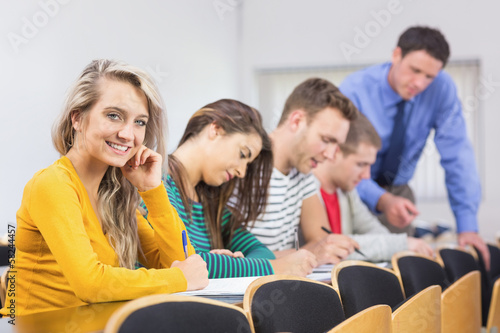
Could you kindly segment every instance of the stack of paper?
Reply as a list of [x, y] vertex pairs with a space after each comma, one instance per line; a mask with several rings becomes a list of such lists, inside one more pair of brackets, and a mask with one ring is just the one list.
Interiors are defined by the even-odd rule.
[[227, 278], [215, 279], [210, 279], [207, 287], [201, 290], [181, 292], [174, 295], [183, 295], [200, 296], [223, 301], [229, 303], [235, 303], [242, 302], [244, 294], [249, 284], [258, 278], [258, 276], [254, 277]]

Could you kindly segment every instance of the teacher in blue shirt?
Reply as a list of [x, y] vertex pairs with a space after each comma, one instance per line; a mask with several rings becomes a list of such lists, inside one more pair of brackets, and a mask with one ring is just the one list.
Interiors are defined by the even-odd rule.
[[417, 162], [421, 155], [430, 131], [435, 130], [435, 142], [441, 157], [441, 163], [446, 173], [446, 183], [450, 204], [456, 219], [459, 245], [473, 244], [481, 253], [489, 264], [489, 252], [483, 240], [478, 234], [477, 212], [481, 197], [481, 189], [472, 147], [467, 137], [464, 118], [454, 83], [449, 75], [442, 71], [449, 57], [449, 46], [443, 35], [437, 30], [425, 27], [411, 27], [400, 36], [397, 46], [392, 55], [392, 61], [364, 69], [348, 76], [339, 88], [374, 125], [383, 142], [382, 148], [377, 155], [377, 159], [371, 170], [372, 174], [371, 179], [362, 181], [358, 187], [358, 191], [362, 199], [374, 213], [383, 213], [381, 221], [393, 231], [409, 231], [410, 223], [418, 213], [412, 192], [408, 184], [414, 173]]

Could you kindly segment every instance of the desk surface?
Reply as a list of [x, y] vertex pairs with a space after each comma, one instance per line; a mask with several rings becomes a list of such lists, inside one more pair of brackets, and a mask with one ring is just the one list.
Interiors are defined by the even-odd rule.
[[46, 333], [73, 332], [86, 333], [103, 331], [108, 320], [112, 313], [128, 301], [101, 303], [77, 307], [45, 312], [24, 316], [16, 317], [14, 326], [8, 323], [11, 318], [4, 318], [0, 319], [0, 332], [5, 333], [15, 332], [16, 333]]
[[[14, 326], [9, 323], [10, 318], [4, 318], [0, 319], [0, 332], [5, 333], [52, 333], [67, 332], [90, 333], [103, 332], [108, 320], [114, 312], [128, 301], [120, 302], [100, 303], [77, 307], [45, 312], [24, 316], [16, 317]], [[229, 303], [236, 303], [236, 305], [241, 307], [242, 303], [243, 295], [229, 297], [225, 296], [215, 296], [207, 297]], [[331, 282], [329, 277], [327, 282]]]
[[[45, 312], [17, 317], [15, 319], [15, 325], [9, 324], [10, 317], [0, 319], [0, 332], [5, 333], [58, 333], [67, 332], [92, 333], [103, 332], [108, 320], [117, 309], [130, 301], [123, 301], [119, 302], [99, 303], [89, 305]], [[243, 296], [226, 298], [227, 297], [215, 296], [210, 298], [229, 303], [234, 303], [234, 305], [242, 307], [242, 303]]]

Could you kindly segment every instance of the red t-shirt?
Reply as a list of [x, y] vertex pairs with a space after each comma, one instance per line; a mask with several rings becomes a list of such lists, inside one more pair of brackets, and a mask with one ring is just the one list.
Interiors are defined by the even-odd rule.
[[341, 225], [341, 220], [340, 209], [337, 192], [330, 194], [326, 193], [322, 188], [321, 193], [324, 203], [326, 207], [328, 217], [331, 229], [332, 232], [336, 234], [342, 234]]

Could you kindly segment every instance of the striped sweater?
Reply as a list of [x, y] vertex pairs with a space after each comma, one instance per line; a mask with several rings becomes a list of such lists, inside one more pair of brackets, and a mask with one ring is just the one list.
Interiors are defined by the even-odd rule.
[[301, 173], [297, 169], [293, 168], [287, 176], [274, 167], [272, 174], [270, 184], [268, 201], [265, 212], [255, 222], [249, 231], [256, 236], [258, 240], [268, 247], [271, 251], [278, 251], [290, 249], [294, 248], [294, 229], [299, 226], [303, 201], [308, 198], [314, 195], [319, 195], [319, 186], [318, 182], [312, 173], [306, 175]]
[[[170, 175], [162, 181], [166, 188], [169, 199], [172, 205], [177, 211], [180, 217], [183, 221], [186, 227], [190, 241], [197, 253], [206, 261], [209, 274], [209, 278], [219, 278], [261, 276], [273, 274], [274, 272], [269, 260], [275, 258], [273, 253], [244, 228], [237, 229], [233, 234], [232, 240], [229, 244], [225, 244], [225, 248], [233, 252], [241, 251], [246, 258], [235, 258], [225, 255], [209, 253], [212, 249], [207, 228], [205, 224], [203, 208], [200, 203], [191, 201], [191, 219], [189, 219], [182, 201], [178, 188]], [[229, 232], [227, 226], [231, 213], [227, 210], [223, 217], [222, 226], [223, 232]]]

